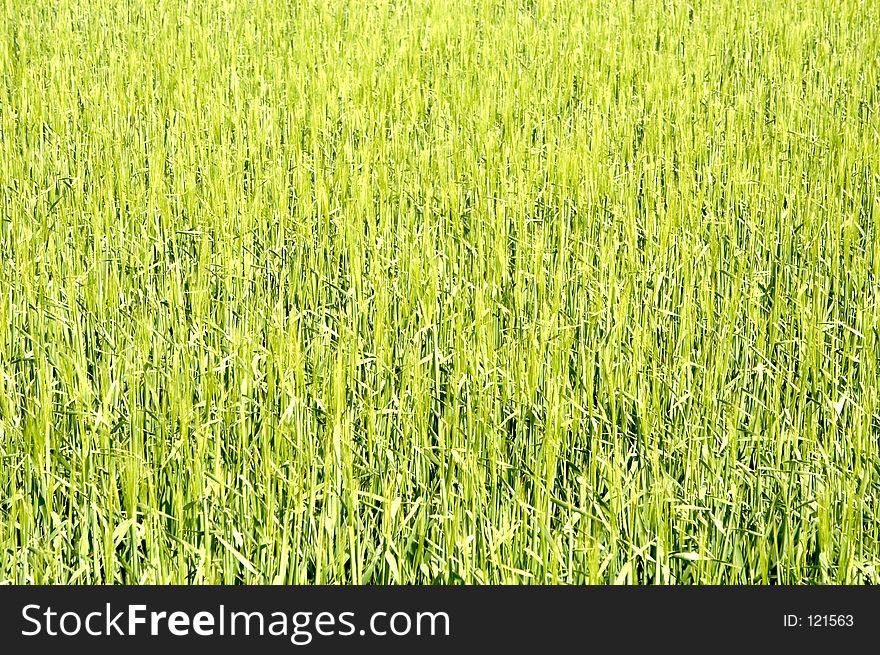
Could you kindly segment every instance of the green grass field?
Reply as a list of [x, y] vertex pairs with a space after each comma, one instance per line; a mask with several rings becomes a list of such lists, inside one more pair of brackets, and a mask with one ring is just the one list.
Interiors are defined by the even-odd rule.
[[586, 0], [304, 0], [295, 2], [200, 0], [0, 0], [0, 583], [879, 583], [880, 562], [880, 4], [872, 0]]

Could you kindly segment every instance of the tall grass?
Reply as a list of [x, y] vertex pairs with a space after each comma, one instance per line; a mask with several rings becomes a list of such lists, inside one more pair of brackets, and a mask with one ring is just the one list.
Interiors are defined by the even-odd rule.
[[880, 4], [870, 0], [647, 0], [631, 1], [471, 0], [254, 0], [0, 0], [0, 581], [36, 583], [880, 583], [880, 335]]

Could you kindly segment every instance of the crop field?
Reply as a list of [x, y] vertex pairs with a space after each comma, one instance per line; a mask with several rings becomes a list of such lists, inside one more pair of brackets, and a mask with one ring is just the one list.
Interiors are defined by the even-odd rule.
[[874, 0], [296, 0], [0, 0], [0, 583], [880, 584], [880, 4]]

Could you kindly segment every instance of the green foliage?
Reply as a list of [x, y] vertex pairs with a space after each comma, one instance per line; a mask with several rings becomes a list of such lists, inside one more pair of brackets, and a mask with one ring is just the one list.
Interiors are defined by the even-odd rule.
[[32, 583], [880, 583], [880, 397], [878, 371], [880, 294], [880, 4], [872, 0], [651, 0], [628, 1], [476, 0], [254, 0], [0, 0], [0, 581]]

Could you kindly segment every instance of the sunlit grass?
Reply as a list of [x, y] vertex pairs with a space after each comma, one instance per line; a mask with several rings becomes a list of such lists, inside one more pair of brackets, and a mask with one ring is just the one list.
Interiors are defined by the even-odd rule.
[[880, 577], [878, 322], [880, 315], [880, 2], [855, 0], [407, 1], [0, 0], [0, 581], [86, 583], [879, 583]]

